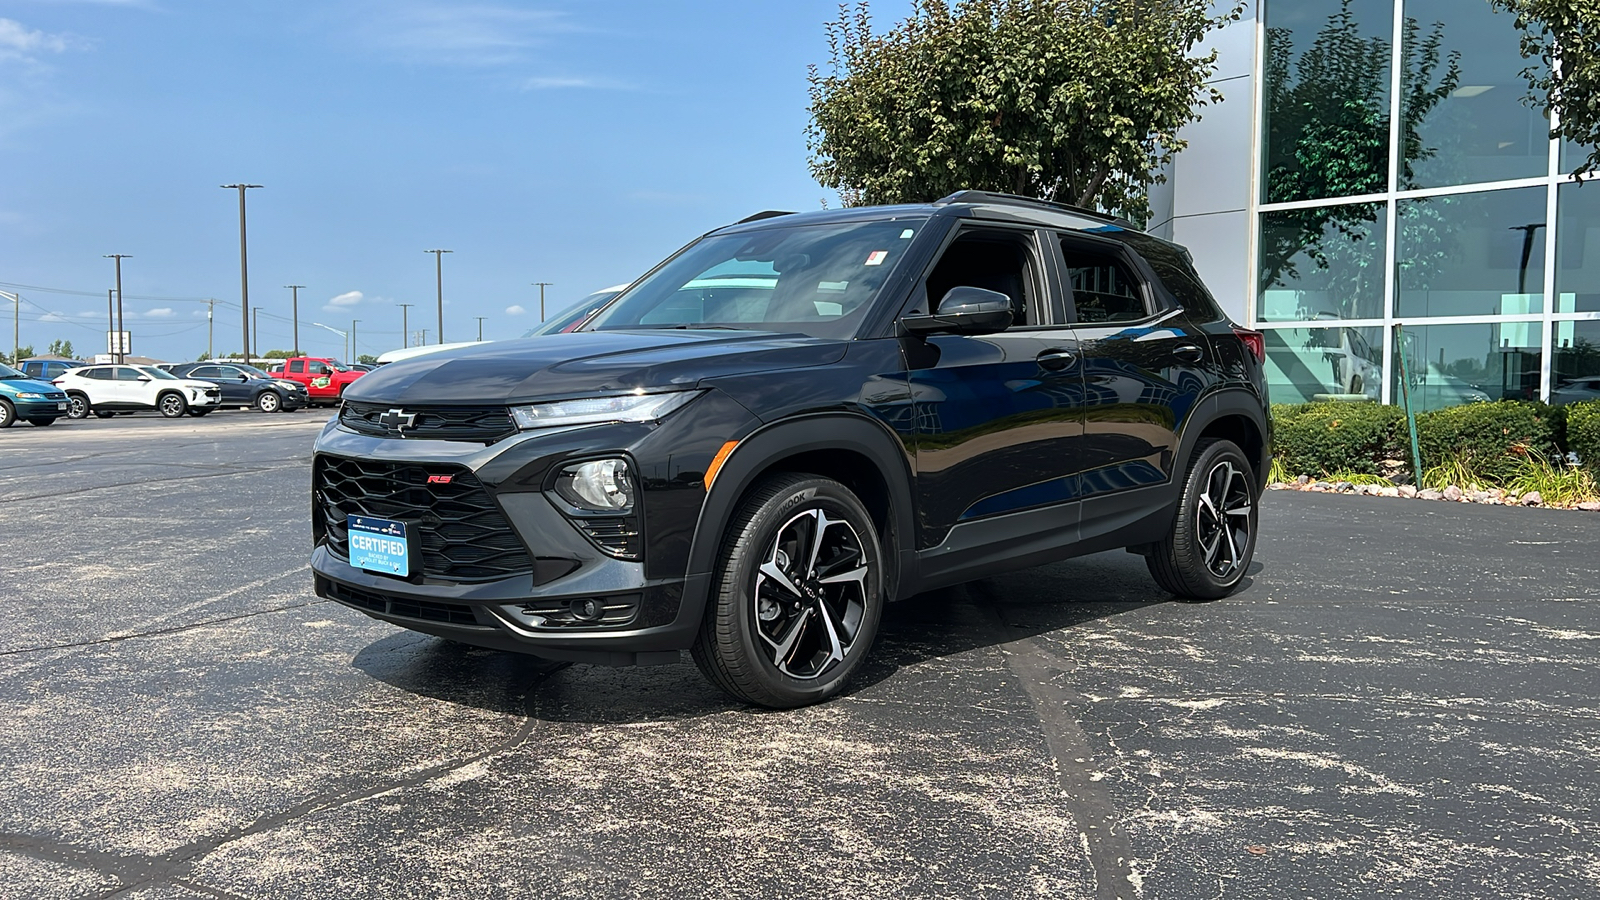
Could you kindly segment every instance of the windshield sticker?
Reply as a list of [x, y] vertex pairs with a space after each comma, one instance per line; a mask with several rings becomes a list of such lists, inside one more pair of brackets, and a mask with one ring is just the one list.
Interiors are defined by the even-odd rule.
[[884, 250], [878, 250], [872, 252], [867, 259], [865, 263], [866, 266], [877, 266], [882, 264], [887, 257], [888, 252]]
[[909, 229], [909, 228], [902, 231], [899, 238], [903, 240], [912, 238], [914, 234], [914, 229]]
[[849, 281], [823, 281], [818, 284], [818, 292], [844, 292], [848, 290]]

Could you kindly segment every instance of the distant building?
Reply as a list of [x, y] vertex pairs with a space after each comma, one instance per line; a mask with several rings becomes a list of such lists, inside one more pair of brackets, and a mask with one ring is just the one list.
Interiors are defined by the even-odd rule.
[[[1426, 409], [1486, 398], [1549, 398], [1552, 388], [1571, 378], [1600, 374], [1600, 187], [1579, 188], [1567, 175], [1587, 151], [1548, 140], [1548, 121], [1524, 100], [1527, 90], [1514, 20], [1482, 0], [1252, 0], [1243, 20], [1216, 35], [1219, 63], [1214, 82], [1227, 98], [1184, 133], [1191, 143], [1153, 194], [1151, 231], [1189, 246], [1205, 279], [1234, 318], [1266, 331], [1272, 400], [1285, 403], [1330, 396], [1398, 402], [1403, 363], [1414, 402]], [[1403, 324], [1403, 351], [1394, 338]]]

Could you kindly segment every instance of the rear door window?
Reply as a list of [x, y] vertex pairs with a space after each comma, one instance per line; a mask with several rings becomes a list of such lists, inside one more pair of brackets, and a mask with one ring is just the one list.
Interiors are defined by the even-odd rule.
[[1109, 324], [1140, 321], [1151, 316], [1144, 285], [1117, 254], [1077, 243], [1067, 237], [1062, 244], [1065, 273], [1077, 322], [1085, 324]]
[[305, 363], [301, 360], [294, 360], [289, 363], [288, 372], [295, 374], [305, 374]]

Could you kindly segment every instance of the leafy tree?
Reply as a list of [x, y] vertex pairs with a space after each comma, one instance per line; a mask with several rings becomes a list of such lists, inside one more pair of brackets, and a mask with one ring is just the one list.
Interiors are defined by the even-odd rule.
[[1574, 173], [1580, 177], [1600, 172], [1600, 0], [1490, 0], [1498, 8], [1511, 11], [1523, 33], [1521, 49], [1524, 58], [1538, 61], [1523, 71], [1530, 87], [1530, 100], [1558, 119], [1551, 134], [1588, 148], [1590, 154], [1579, 163]]
[[48, 352], [50, 355], [68, 358], [76, 358], [73, 349], [72, 344], [70, 340], [54, 340], [49, 346]]
[[22, 345], [16, 349], [15, 355], [9, 355], [4, 353], [0, 353], [0, 359], [13, 366], [19, 366], [22, 360], [28, 359], [34, 355], [34, 348], [30, 345]]
[[377, 357], [370, 354], [360, 354], [357, 359], [358, 363], [369, 365], [377, 365]]
[[820, 184], [838, 190], [847, 204], [928, 201], [964, 188], [1009, 192], [1142, 216], [1147, 210], [1146, 187], [1163, 179], [1158, 169], [1188, 143], [1177, 136], [1183, 126], [1200, 118], [1196, 107], [1223, 99], [1206, 81], [1215, 69], [1216, 53], [1195, 53], [1209, 30], [1238, 19], [1242, 4], [1212, 16], [1210, 0], [913, 0], [912, 15], [885, 34], [873, 32], [868, 2], [861, 0], [827, 26], [831, 70], [826, 74], [810, 67], [810, 169]]

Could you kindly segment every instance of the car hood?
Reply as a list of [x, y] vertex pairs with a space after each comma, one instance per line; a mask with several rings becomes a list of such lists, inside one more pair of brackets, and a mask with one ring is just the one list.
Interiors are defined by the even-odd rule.
[[50, 382], [36, 379], [0, 379], [0, 391], [5, 391], [9, 393], [36, 392], [60, 392], [62, 388]]
[[815, 338], [801, 334], [676, 329], [664, 330], [579, 332], [481, 344], [388, 364], [358, 380], [344, 394], [350, 400], [373, 402], [463, 404], [537, 401], [641, 390], [688, 388], [706, 378], [825, 365], [842, 359], [848, 342]]

